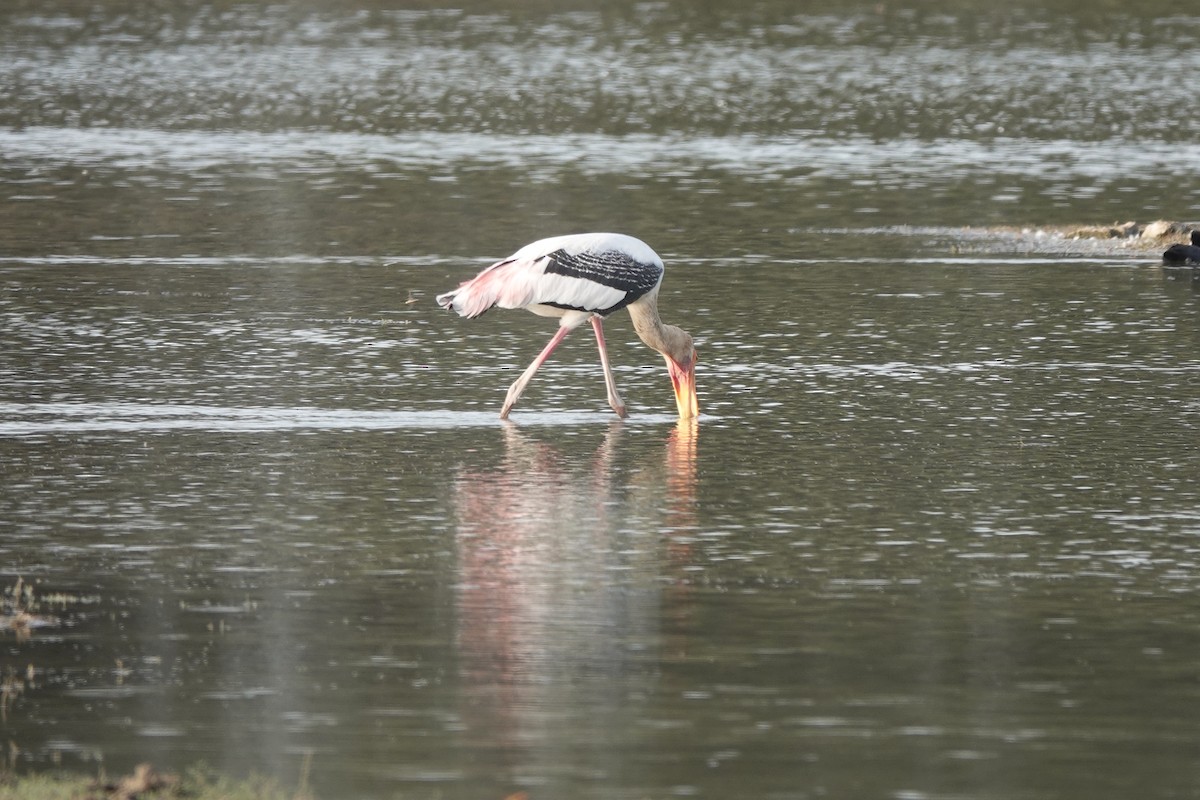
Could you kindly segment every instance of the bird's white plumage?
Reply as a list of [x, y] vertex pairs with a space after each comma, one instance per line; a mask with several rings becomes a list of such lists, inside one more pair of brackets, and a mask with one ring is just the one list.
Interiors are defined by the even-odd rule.
[[[574, 327], [586, 319], [588, 313], [604, 313], [627, 302], [633, 291], [626, 283], [640, 283], [638, 295], [655, 291], [662, 278], [663, 266], [661, 258], [645, 243], [631, 236], [613, 233], [590, 233], [550, 237], [522, 247], [511, 256], [493, 264], [455, 290], [439, 296], [438, 303], [467, 317], [475, 317], [494, 306], [511, 309], [524, 308], [542, 315], [561, 317], [564, 325]], [[582, 258], [609, 272], [595, 276], [563, 274], [547, 271], [555, 262], [549, 257], [558, 253]], [[620, 285], [613, 285], [613, 274], [621, 278]]]
[[625, 234], [611, 233], [586, 233], [565, 235], [538, 240], [521, 248], [510, 258], [519, 260], [524, 259], [533, 260], [557, 251], [561, 249], [571, 254], [578, 254], [586, 252], [608, 252], [623, 253], [636, 261], [657, 266], [662, 269], [662, 261], [654, 250], [637, 238]]
[[621, 290], [576, 277], [551, 274], [543, 274], [537, 283], [532, 302], [521, 304], [517, 306], [508, 306], [498, 303], [501, 307], [510, 308], [523, 307], [545, 316], [555, 316], [562, 313], [563, 309], [546, 303], [554, 302], [574, 308], [589, 311], [609, 308], [621, 302], [627, 293]]

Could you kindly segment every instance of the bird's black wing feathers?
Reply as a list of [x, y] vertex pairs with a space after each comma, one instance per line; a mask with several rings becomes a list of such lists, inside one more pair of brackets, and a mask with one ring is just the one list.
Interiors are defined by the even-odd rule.
[[639, 261], [620, 251], [584, 252], [572, 254], [561, 249], [550, 254], [545, 273], [556, 274], [587, 280], [624, 292], [625, 296], [622, 301], [608, 308], [596, 310], [599, 314], [606, 315], [625, 307], [640, 298], [656, 286], [661, 279], [663, 272], [661, 265]]

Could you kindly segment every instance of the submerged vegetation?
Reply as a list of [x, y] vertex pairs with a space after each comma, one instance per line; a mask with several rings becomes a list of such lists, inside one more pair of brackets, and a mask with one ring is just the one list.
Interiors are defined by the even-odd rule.
[[58, 626], [62, 622], [59, 617], [48, 612], [52, 610], [62, 611], [73, 605], [98, 603], [100, 598], [93, 596], [81, 596], [62, 593], [38, 594], [33, 584], [19, 577], [13, 585], [5, 587], [0, 594], [0, 632], [9, 631], [14, 633], [18, 641], [27, 640], [34, 629]]
[[[62, 624], [61, 614], [74, 605], [100, 602], [98, 597], [70, 595], [62, 593], [38, 594], [33, 585], [18, 577], [13, 585], [4, 587], [0, 594], [0, 638], [11, 632], [18, 644], [28, 641], [35, 631], [42, 628], [53, 628]], [[7, 722], [10, 709], [26, 691], [34, 685], [39, 669], [33, 662], [23, 663], [19, 666], [0, 661], [0, 723]], [[53, 615], [50, 611], [60, 612]]]
[[[309, 759], [305, 759], [296, 789], [289, 789], [269, 778], [255, 777], [240, 780], [216, 774], [202, 766], [193, 768], [180, 775], [155, 770], [150, 764], [139, 764], [131, 774], [115, 778], [57, 771], [40, 774], [18, 774], [13, 768], [13, 754], [19, 752], [17, 745], [10, 740], [8, 765], [0, 764], [0, 800], [225, 800], [314, 800], [308, 788]], [[64, 618], [75, 606], [98, 604], [100, 597], [37, 591], [34, 584], [18, 577], [13, 584], [0, 588], [0, 638], [10, 633], [19, 645], [28, 642], [37, 630], [69, 624]], [[19, 667], [0, 662], [0, 723], [7, 723], [12, 708], [29, 689], [37, 687], [40, 668], [32, 662]]]
[[[305, 759], [297, 789], [291, 790], [268, 778], [256, 777], [240, 780], [218, 775], [203, 767], [195, 767], [180, 775], [155, 771], [150, 764], [139, 764], [130, 775], [112, 779], [104, 775], [96, 776], [65, 772], [19, 775], [12, 768], [13, 754], [19, 752], [17, 745], [9, 741], [10, 764], [0, 766], [0, 800], [223, 800], [314, 800], [307, 786], [310, 761]], [[11, 633], [18, 644], [27, 643], [38, 629], [58, 627], [64, 623], [63, 615], [75, 606], [99, 603], [100, 597], [37, 592], [34, 585], [18, 577], [13, 585], [0, 588], [0, 637]], [[0, 662], [0, 724], [7, 723], [11, 709], [29, 689], [37, 687], [40, 668], [31, 662], [20, 668]]]

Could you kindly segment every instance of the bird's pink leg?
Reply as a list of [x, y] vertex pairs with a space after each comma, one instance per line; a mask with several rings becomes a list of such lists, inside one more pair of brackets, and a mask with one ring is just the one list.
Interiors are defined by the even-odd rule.
[[501, 419], [505, 419], [536, 372], [570, 331], [570, 327], [560, 327], [550, 341], [516, 381], [509, 388], [500, 416]]
[[595, 335], [605, 379], [608, 396], [608, 402], [619, 417], [623, 418], [627, 417], [627, 411], [624, 403], [617, 390], [614, 376], [607, 355], [606, 346], [602, 328], [603, 322], [602, 318], [598, 316], [591, 316], [591, 322]]

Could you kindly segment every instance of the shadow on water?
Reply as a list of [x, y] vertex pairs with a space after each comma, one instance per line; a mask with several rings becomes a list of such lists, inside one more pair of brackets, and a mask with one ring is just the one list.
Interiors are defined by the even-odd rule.
[[505, 425], [503, 458], [485, 470], [463, 469], [454, 478], [455, 545], [458, 563], [456, 644], [461, 661], [464, 746], [479, 754], [478, 775], [506, 775], [515, 786], [559, 793], [578, 780], [600, 780], [620, 767], [637, 714], [629, 701], [654, 693], [663, 617], [685, 584], [668, 576], [687, 567], [688, 546], [681, 541], [695, 529], [697, 424], [680, 421], [659, 453], [645, 452], [638, 461], [622, 465], [621, 450], [631, 432], [623, 422], [613, 422], [594, 451], [586, 446], [572, 451], [535, 437], [514, 425]]

